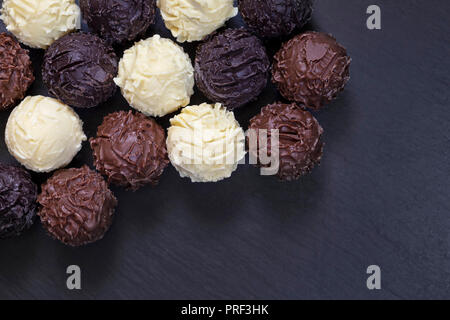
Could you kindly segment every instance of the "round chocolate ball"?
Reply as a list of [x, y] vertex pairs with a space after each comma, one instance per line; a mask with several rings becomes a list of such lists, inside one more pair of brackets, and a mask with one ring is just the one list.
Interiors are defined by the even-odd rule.
[[15, 38], [6, 33], [0, 33], [0, 111], [5, 110], [11, 107], [24, 97], [26, 92], [34, 80], [32, 65], [28, 52], [28, 50], [23, 49]]
[[118, 59], [112, 48], [106, 45], [104, 41], [92, 34], [80, 32], [70, 34], [63, 37], [54, 42], [45, 53], [42, 74], [44, 83], [48, 86], [49, 92], [60, 100], [69, 105], [76, 107], [85, 108], [94, 107], [107, 100], [115, 93], [116, 86], [113, 80], [118, 71]]
[[239, 8], [244, 20], [252, 32], [263, 38], [274, 38], [291, 34], [297, 28], [301, 28], [310, 20], [312, 12], [312, 0], [239, 0]]
[[[260, 161], [262, 156], [272, 156], [272, 145], [276, 145], [275, 141], [272, 143], [272, 130], [278, 130], [279, 142], [279, 148], [278, 152], [279, 166], [277, 175], [281, 180], [290, 181], [298, 179], [302, 176], [311, 171], [314, 166], [320, 163], [323, 151], [323, 144], [321, 138], [323, 131], [317, 120], [313, 117], [311, 113], [302, 109], [295, 104], [284, 104], [279, 102], [264, 107], [259, 114], [250, 120], [249, 130], [253, 130], [257, 139], [257, 145], [249, 141], [249, 151], [252, 156], [257, 159], [260, 166], [263, 166]], [[262, 133], [267, 132], [267, 151], [263, 144], [260, 142], [260, 130], [268, 130]]]
[[95, 165], [97, 170], [108, 178], [108, 182], [133, 190], [135, 190], [147, 184], [157, 185], [162, 174], [169, 161], [165, 141], [165, 133], [162, 127], [156, 123], [153, 119], [145, 117], [142, 113], [137, 113], [120, 111], [107, 115], [98, 129], [96, 138], [90, 140], [91, 147], [93, 151]]
[[312, 109], [320, 109], [327, 103], [333, 100], [344, 88], [350, 78], [349, 74], [349, 70], [351, 59], [347, 54], [346, 49], [339, 44], [333, 37], [325, 33], [313, 32], [306, 32], [295, 37], [283, 45], [281, 49], [275, 54], [272, 75], [272, 80], [277, 86], [284, 98], [296, 102]]
[[229, 109], [233, 109], [241, 107], [257, 98], [261, 93], [267, 84], [270, 63], [265, 49], [260, 40], [255, 36], [244, 29], [228, 29], [224, 31], [213, 35], [198, 47], [195, 60], [195, 78], [197, 86], [208, 99], [215, 103], [219, 102], [224, 105]]
[[156, 0], [80, 0], [80, 6], [83, 17], [89, 27], [109, 44], [119, 44], [124, 42], [133, 40], [144, 33], [155, 20], [156, 12]]
[[8, 165], [0, 164], [0, 239], [6, 238], [19, 235], [31, 227], [34, 221], [37, 205], [36, 201], [37, 197], [37, 187], [32, 181], [29, 173], [22, 168]]
[[90, 169], [86, 166], [79, 168], [62, 169], [58, 171], [42, 185], [42, 190], [38, 197], [38, 201], [41, 207], [38, 213], [40, 217], [42, 224], [51, 236], [67, 245], [74, 246], [79, 246], [94, 242], [101, 239], [110, 227], [117, 201], [113, 194], [108, 188], [108, 186], [100, 174]]

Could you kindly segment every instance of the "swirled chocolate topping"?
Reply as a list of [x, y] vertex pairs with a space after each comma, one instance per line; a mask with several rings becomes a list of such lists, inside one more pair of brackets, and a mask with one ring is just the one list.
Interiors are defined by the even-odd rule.
[[336, 97], [338, 93], [342, 91], [350, 78], [349, 73], [349, 68], [351, 60], [347, 54], [346, 49], [336, 42], [334, 38], [328, 34], [316, 32], [306, 32], [295, 37], [283, 45], [279, 52], [275, 55], [272, 73], [272, 81], [277, 85], [279, 90], [284, 97], [290, 101], [294, 101], [313, 109], [319, 109]]
[[98, 171], [107, 177], [109, 182], [129, 189], [136, 190], [146, 184], [157, 185], [162, 174], [169, 161], [165, 141], [165, 132], [154, 120], [138, 113], [120, 111], [107, 115], [98, 129], [96, 138], [90, 140], [91, 147], [93, 151], [95, 165]]
[[234, 109], [243, 106], [258, 97], [267, 84], [270, 63], [264, 47], [259, 39], [244, 29], [228, 29], [224, 31], [213, 35], [198, 47], [195, 62], [195, 74], [196, 84], [206, 97], [214, 103], [219, 102], [226, 106], [229, 109]]
[[6, 33], [0, 33], [0, 111], [10, 108], [20, 100], [23, 99], [27, 90], [33, 82], [34, 78], [31, 61], [27, 50], [23, 49], [14, 37]]
[[107, 184], [104, 180], [101, 175], [85, 166], [78, 168], [63, 169], [58, 171], [42, 185], [42, 193], [37, 197], [41, 207], [38, 214], [44, 227], [52, 237], [59, 240], [66, 245], [75, 246], [79, 246], [94, 242], [101, 239], [109, 228], [112, 222], [114, 211], [117, 201], [113, 194], [108, 188]]

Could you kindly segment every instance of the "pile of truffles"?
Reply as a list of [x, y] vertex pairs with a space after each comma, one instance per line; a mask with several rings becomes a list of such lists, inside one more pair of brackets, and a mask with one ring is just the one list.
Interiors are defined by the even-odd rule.
[[[3, 0], [0, 17], [9, 33], [0, 33], [0, 111], [5, 112], [11, 107], [4, 137], [8, 151], [23, 167], [0, 164], [0, 239], [16, 236], [29, 229], [37, 215], [50, 236], [69, 246], [86, 245], [102, 238], [111, 226], [118, 201], [109, 186], [135, 191], [159, 184], [170, 163], [181, 177], [204, 183], [218, 182], [231, 177], [248, 154], [251, 163], [284, 181], [298, 180], [319, 164], [323, 155], [323, 129], [313, 114], [335, 99], [350, 79], [350, 59], [345, 48], [330, 34], [303, 30], [312, 17], [314, 0], [88, 0], [55, 0]], [[36, 50], [43, 49], [42, 79], [51, 97], [37, 94], [26, 96], [35, 78], [29, 53], [20, 43]], [[102, 113], [103, 121], [94, 133], [90, 130], [89, 142], [78, 113], [89, 122], [88, 112]], [[253, 113], [246, 133], [235, 115], [255, 100], [259, 109]], [[264, 107], [257, 102], [271, 81], [281, 95]], [[86, 144], [92, 155], [92, 169], [85, 165], [65, 168], [75, 161], [80, 162], [79, 152]], [[153, 28], [158, 8], [171, 39], [155, 34]], [[55, 171], [38, 190], [27, 170], [41, 174]], [[123, 96], [123, 111], [112, 112], [109, 101], [116, 93]], [[231, 28], [229, 21], [241, 12], [245, 27]], [[274, 44], [280, 50], [272, 57], [265, 44]], [[190, 101], [197, 88], [203, 101]], [[82, 20], [88, 25], [90, 33], [80, 30]], [[184, 49], [193, 47], [195, 53], [190, 57]], [[182, 46], [187, 41], [195, 44]], [[154, 119], [168, 115], [166, 119]]]

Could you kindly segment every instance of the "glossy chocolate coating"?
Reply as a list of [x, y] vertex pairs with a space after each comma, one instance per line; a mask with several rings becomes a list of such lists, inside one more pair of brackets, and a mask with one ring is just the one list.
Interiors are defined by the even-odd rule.
[[67, 104], [76, 107], [85, 108], [94, 107], [110, 98], [114, 94], [116, 87], [113, 78], [117, 75], [118, 69], [118, 59], [112, 48], [106, 45], [104, 41], [92, 34], [80, 32], [70, 34], [63, 37], [54, 42], [48, 49], [45, 54], [42, 72], [43, 80], [52, 95]]
[[312, 0], [239, 0], [239, 8], [244, 20], [252, 32], [263, 38], [274, 38], [291, 34], [296, 28], [300, 29], [310, 20], [312, 12]]
[[156, 0], [80, 0], [80, 6], [83, 17], [89, 27], [109, 44], [119, 44], [127, 41], [131, 41], [143, 34], [155, 20], [156, 12]]
[[107, 115], [98, 129], [96, 138], [90, 140], [91, 148], [93, 149], [94, 161], [97, 170], [104, 175], [108, 177], [108, 182], [133, 190], [136, 190], [146, 184], [157, 185], [162, 174], [169, 161], [165, 141], [165, 133], [162, 127], [156, 123], [156, 121], [139, 113], [121, 111]]
[[241, 107], [257, 98], [266, 86], [268, 78], [270, 63], [264, 47], [259, 39], [244, 29], [228, 29], [224, 31], [213, 35], [198, 47], [195, 60], [195, 78], [197, 86], [208, 99], [214, 103], [220, 102], [228, 108], [233, 109]]
[[336, 42], [334, 38], [328, 34], [316, 32], [306, 32], [295, 37], [283, 45], [279, 52], [275, 55], [274, 60], [272, 74], [272, 80], [277, 86], [281, 94], [290, 101], [294, 101], [307, 107], [314, 109], [320, 109], [327, 103], [333, 100], [344, 88], [350, 78], [349, 74], [349, 70], [351, 59], [347, 54], [346, 49]]
[[111, 225], [115, 208], [117, 204], [116, 199], [101, 175], [85, 166], [79, 168], [63, 169], [58, 171], [42, 185], [42, 191], [38, 198], [41, 208], [38, 214], [44, 227], [52, 237], [59, 240], [66, 245], [75, 246], [79, 246], [94, 242], [102, 238]]
[[15, 105], [19, 100], [23, 99], [27, 90], [33, 82], [34, 78], [31, 61], [27, 50], [23, 49], [14, 37], [6, 33], [0, 33], [0, 111], [7, 109]]
[[[278, 177], [282, 180], [290, 181], [298, 179], [302, 176], [311, 171], [314, 166], [320, 163], [323, 151], [323, 144], [321, 140], [323, 129], [311, 113], [299, 107], [295, 104], [284, 104], [279, 102], [264, 107], [259, 114], [250, 120], [249, 129], [255, 130], [259, 138], [259, 130], [263, 129], [267, 130], [268, 136], [267, 143], [268, 153], [269, 157], [271, 153], [271, 129], [279, 130], [279, 165]], [[249, 150], [256, 152], [261, 147], [258, 142], [258, 147], [254, 150]], [[253, 154], [256, 158], [257, 154]]]
[[37, 202], [36, 204], [37, 192], [37, 187], [32, 181], [29, 173], [24, 168], [0, 164], [0, 239], [20, 235], [33, 224], [36, 214]]

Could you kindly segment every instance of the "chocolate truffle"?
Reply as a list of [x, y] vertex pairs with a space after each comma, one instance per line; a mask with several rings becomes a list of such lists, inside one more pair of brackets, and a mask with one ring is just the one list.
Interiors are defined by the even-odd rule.
[[295, 104], [290, 104], [274, 103], [263, 108], [259, 114], [250, 120], [249, 130], [254, 130], [258, 139], [258, 146], [254, 148], [250, 147], [249, 153], [261, 164], [261, 153], [266, 151], [260, 142], [259, 130], [267, 130], [267, 156], [271, 156], [272, 136], [272, 130], [278, 130], [279, 140], [279, 167], [277, 175], [282, 180], [290, 181], [298, 179], [303, 175], [311, 171], [314, 166], [320, 163], [323, 151], [323, 145], [321, 138], [323, 131], [317, 120], [313, 117], [311, 113], [302, 109]]
[[134, 114], [131, 111], [127, 112], [121, 111], [107, 115], [98, 129], [96, 138], [90, 140], [91, 148], [93, 149], [94, 161], [97, 171], [108, 177], [108, 182], [134, 190], [136, 190], [146, 184], [157, 185], [162, 174], [169, 162], [165, 142], [165, 133], [162, 127], [157, 124], [154, 120], [146, 117], [140, 113]]
[[51, 236], [67, 245], [74, 246], [81, 246], [102, 239], [112, 223], [113, 216], [117, 201], [113, 194], [108, 188], [107, 184], [99, 173], [89, 169], [86, 165], [80, 168], [63, 169], [58, 171], [42, 185], [42, 191], [38, 197], [38, 201], [41, 207], [38, 213], [40, 217], [42, 224]]
[[264, 47], [259, 39], [244, 29], [228, 29], [212, 36], [205, 42], [198, 47], [195, 60], [195, 78], [197, 86], [209, 100], [221, 103], [230, 109], [241, 107], [258, 97], [267, 84], [270, 64]]
[[80, 32], [67, 35], [54, 42], [45, 53], [42, 73], [44, 82], [47, 86], [50, 93], [65, 103], [74, 107], [87, 108], [96, 106], [110, 98], [115, 92], [116, 86], [113, 80], [117, 73], [118, 69], [118, 60], [114, 51], [95, 35]]
[[18, 42], [10, 35], [6, 33], [0, 33], [0, 110], [4, 110], [12, 107], [15, 103], [24, 98], [25, 94], [27, 90], [34, 80], [32, 66], [30, 58], [28, 54], [28, 50], [22, 49]]
[[274, 38], [291, 34], [297, 28], [301, 28], [310, 20], [312, 12], [312, 0], [239, 0], [239, 9], [245, 22], [252, 31], [259, 36], [265, 38]]
[[26, 170], [18, 167], [8, 165], [0, 164], [0, 239], [19, 235], [28, 229], [33, 224], [36, 213], [37, 186], [33, 183], [29, 174]]
[[295, 37], [283, 45], [279, 52], [275, 55], [272, 73], [272, 80], [277, 86], [283, 97], [291, 101], [297, 102], [307, 107], [314, 109], [319, 109], [332, 100], [343, 90], [350, 77], [349, 74], [349, 68], [351, 60], [347, 54], [346, 49], [336, 42], [334, 38], [328, 34], [316, 32], [306, 32]]
[[1, 12], [1, 19], [4, 21], [6, 28], [18, 38], [20, 42], [33, 48], [40, 48], [45, 49], [57, 39], [66, 34], [80, 28], [80, 10], [74, 0], [4, 0]]
[[143, 34], [155, 20], [156, 10], [156, 0], [80, 0], [80, 6], [83, 17], [89, 27], [109, 44], [118, 43], [122, 43], [126, 41], [130, 41]]

